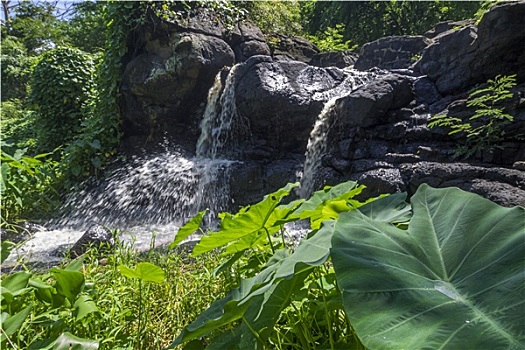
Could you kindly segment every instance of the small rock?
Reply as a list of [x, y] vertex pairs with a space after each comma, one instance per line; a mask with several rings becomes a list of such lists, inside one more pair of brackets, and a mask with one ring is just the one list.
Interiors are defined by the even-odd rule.
[[69, 252], [72, 258], [77, 257], [87, 252], [91, 246], [98, 248], [110, 248], [114, 246], [114, 241], [112, 232], [107, 228], [101, 225], [93, 224], [72, 247]]

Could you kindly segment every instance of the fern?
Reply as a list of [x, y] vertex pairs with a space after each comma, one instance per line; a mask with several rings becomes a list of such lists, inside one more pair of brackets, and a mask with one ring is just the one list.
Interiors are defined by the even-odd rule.
[[[504, 108], [497, 105], [502, 101], [511, 98], [513, 95], [509, 90], [516, 86], [516, 74], [505, 76], [499, 75], [494, 78], [487, 81], [488, 86], [474, 91], [470, 95], [467, 104], [467, 108], [475, 108], [475, 114], [465, 121], [460, 118], [441, 114], [432, 117], [428, 125], [429, 129], [437, 126], [450, 128], [449, 135], [461, 133], [465, 135], [465, 143], [458, 146], [455, 153], [456, 157], [462, 157], [467, 158], [479, 151], [488, 150], [491, 154], [496, 149], [502, 149], [501, 143], [505, 138], [505, 126], [514, 120], [513, 116], [505, 112]], [[482, 124], [475, 127], [470, 123], [475, 120]]]

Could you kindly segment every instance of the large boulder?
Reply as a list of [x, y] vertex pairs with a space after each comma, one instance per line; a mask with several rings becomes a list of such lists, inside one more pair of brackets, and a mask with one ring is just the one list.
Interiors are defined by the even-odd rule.
[[424, 36], [391, 36], [382, 38], [366, 44], [360, 49], [359, 58], [355, 63], [354, 68], [361, 70], [367, 70], [373, 67], [385, 69], [404, 69], [408, 68], [415, 62], [414, 60], [423, 50], [427, 46], [433, 42]]
[[483, 82], [498, 75], [518, 74], [518, 81], [525, 81], [525, 27], [522, 22], [525, 17], [525, 0], [498, 5], [484, 15], [478, 26], [470, 25], [454, 30], [446, 31], [435, 38], [435, 42], [425, 50], [420, 60], [415, 64], [414, 69], [426, 75], [435, 82], [438, 90], [442, 95], [456, 93], [476, 84]]
[[250, 22], [242, 22], [237, 24], [234, 30], [226, 34], [227, 40], [235, 52], [235, 58], [237, 62], [244, 62], [250, 57], [258, 55], [270, 55], [271, 53], [270, 49], [266, 42], [263, 34], [259, 28]]
[[139, 55], [127, 64], [121, 85], [123, 96], [123, 128], [126, 135], [140, 134], [148, 136], [160, 130], [175, 130], [179, 125], [195, 126], [195, 120], [188, 118], [188, 114], [206, 99], [207, 91], [212, 84], [215, 76], [222, 67], [232, 65], [234, 61], [234, 52], [226, 42], [214, 36], [188, 32], [186, 33], [175, 33], [169, 36], [168, 41], [150, 41], [145, 53]]
[[356, 53], [349, 51], [331, 51], [329, 52], [322, 52], [314, 55], [309, 63], [309, 64], [320, 67], [335, 67], [343, 69], [344, 68], [353, 66], [360, 56]]
[[302, 37], [289, 37], [278, 34], [273, 34], [268, 36], [268, 42], [270, 46], [272, 56], [277, 60], [281, 60], [285, 61], [290, 60], [298, 61], [306, 63], [310, 62], [314, 56], [319, 53], [319, 49], [314, 44]]
[[114, 241], [112, 232], [107, 228], [101, 225], [93, 224], [81, 237], [73, 246], [69, 251], [71, 257], [75, 258], [85, 253], [92, 248], [97, 249], [99, 253], [110, 249], [114, 246]]
[[241, 119], [245, 119], [250, 127], [250, 141], [254, 148], [267, 151], [269, 158], [281, 157], [283, 153], [304, 153], [309, 134], [316, 119], [326, 102], [330, 99], [350, 92], [358, 86], [360, 81], [368, 79], [369, 74], [342, 70], [335, 67], [325, 68], [314, 67], [298, 61], [274, 61], [269, 57], [264, 58], [254, 57], [246, 62], [244, 66], [237, 70], [236, 100], [237, 112]]

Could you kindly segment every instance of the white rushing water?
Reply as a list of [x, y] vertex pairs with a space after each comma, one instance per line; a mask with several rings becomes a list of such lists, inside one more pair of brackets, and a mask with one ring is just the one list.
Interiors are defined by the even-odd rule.
[[197, 144], [197, 155], [193, 158], [186, 157], [165, 142], [163, 151], [143, 156], [135, 156], [117, 169], [110, 175], [81, 191], [68, 196], [65, 202], [63, 216], [43, 225], [50, 230], [36, 233], [28, 242], [17, 248], [5, 262], [4, 266], [14, 266], [16, 261], [53, 263], [62, 259], [57, 250], [64, 251], [78, 240], [89, 227], [94, 224], [104, 225], [110, 229], [117, 229], [121, 232], [120, 239], [131, 244], [141, 251], [149, 249], [153, 240], [156, 246], [168, 244], [172, 241], [179, 227], [199, 211], [209, 208], [208, 218], [215, 218], [219, 212], [229, 209], [231, 203], [229, 184], [230, 165], [236, 161], [221, 158], [222, 152], [227, 152], [228, 143], [232, 137], [231, 129], [236, 117], [234, 86], [236, 65], [230, 71], [223, 87], [219, 73], [208, 95], [207, 104], [201, 125], [201, 135]]
[[315, 184], [317, 172], [323, 156], [327, 150], [327, 134], [329, 130], [333, 125], [335, 113], [333, 111], [337, 101], [341, 98], [350, 94], [357, 89], [377, 77], [380, 73], [379, 71], [367, 72], [363, 72], [352, 69], [348, 71], [348, 75], [344, 81], [338, 88], [331, 91], [330, 99], [325, 104], [317, 119], [311, 132], [309, 138], [305, 155], [305, 160], [302, 173], [300, 177], [300, 196], [307, 199], [315, 189]]

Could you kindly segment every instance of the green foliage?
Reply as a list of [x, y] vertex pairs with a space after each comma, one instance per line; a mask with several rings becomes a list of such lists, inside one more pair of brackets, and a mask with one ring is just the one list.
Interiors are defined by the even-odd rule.
[[27, 109], [19, 99], [14, 99], [1, 102], [1, 108], [0, 129], [2, 141], [6, 144], [11, 144], [16, 148], [22, 149], [27, 148], [29, 153], [34, 153], [36, 146], [36, 138], [37, 136], [35, 124], [35, 115], [34, 111]]
[[[298, 348], [363, 348], [360, 342], [370, 349], [394, 348], [407, 349], [426, 347], [441, 348], [445, 346], [478, 348], [487, 342], [496, 348], [519, 348], [525, 345], [522, 329], [525, 321], [521, 308], [525, 282], [521, 267], [525, 250], [525, 207], [504, 208], [478, 196], [456, 189], [434, 189], [422, 184], [412, 199], [412, 206], [405, 202], [406, 195], [400, 194], [384, 197], [362, 206], [352, 199], [353, 195], [333, 188], [317, 195], [333, 199], [320, 202], [316, 199], [289, 205], [275, 205], [271, 211], [257, 210], [258, 222], [273, 215], [281, 218], [278, 222], [289, 222], [313, 212], [328, 213], [319, 229], [312, 229], [295, 250], [279, 249], [249, 277], [240, 280], [240, 284], [223, 298], [217, 300], [182, 331], [170, 348], [186, 342], [191, 342], [212, 332], [219, 332], [206, 349], [239, 348], [243, 349], [288, 348], [285, 344]], [[248, 236], [253, 234], [255, 225], [247, 220], [238, 220], [236, 230], [240, 232], [244, 224]], [[235, 217], [244, 218], [251, 208], [243, 208]], [[267, 197], [259, 204], [261, 208], [271, 208]], [[286, 188], [268, 196], [277, 201], [277, 194], [290, 190]], [[356, 190], [355, 184], [346, 183], [352, 193]], [[332, 215], [335, 203], [337, 215]], [[347, 205], [340, 205], [343, 197]], [[416, 324], [419, 332], [412, 332]], [[212, 233], [206, 240], [218, 235]], [[224, 326], [235, 327], [225, 331]], [[305, 209], [305, 205], [316, 210]]]
[[[241, 280], [239, 287], [234, 289], [224, 298], [216, 301], [180, 334], [172, 346], [193, 340], [236, 321], [240, 322], [233, 332], [226, 332], [209, 345], [210, 349], [230, 348], [236, 344], [241, 348], [262, 348], [271, 338], [276, 336], [272, 331], [281, 317], [283, 310], [292, 305], [292, 299], [299, 296], [297, 292], [303, 289], [312, 290], [313, 282], [320, 283], [313, 276], [326, 280], [331, 271], [324, 266], [329, 256], [332, 223], [321, 226], [322, 221], [336, 219], [340, 213], [355, 209], [364, 204], [352, 198], [361, 192], [363, 188], [354, 182], [347, 182], [334, 187], [315, 192], [311, 199], [294, 201], [286, 205], [280, 203], [297, 184], [289, 184], [285, 187], [268, 195], [260, 202], [252, 206], [242, 208], [237, 214], [221, 214], [221, 229], [202, 238], [192, 251], [195, 256], [212, 249], [225, 246], [224, 252], [226, 256], [233, 254], [219, 269], [226, 270], [223, 266], [231, 264], [242, 257], [239, 253], [244, 253], [243, 263], [239, 267], [240, 271], [254, 276]], [[355, 340], [345, 323], [335, 328], [345, 331], [336, 336], [326, 329], [332, 326], [331, 320], [339, 320], [338, 314], [342, 309], [342, 303], [329, 306], [327, 300], [337, 298], [333, 293], [333, 284], [330, 292], [309, 293], [310, 297], [316, 295], [323, 311], [323, 320], [328, 337], [322, 340], [328, 342], [323, 345], [352, 342]], [[308, 218], [315, 228], [305, 240], [293, 251], [289, 250], [282, 232], [284, 224]], [[281, 233], [282, 241], [275, 241], [271, 235]], [[298, 330], [293, 330], [290, 334], [303, 334]], [[294, 300], [296, 303], [303, 299]]]
[[179, 21], [193, 16], [198, 12], [208, 14], [208, 18], [215, 22], [220, 22], [225, 25], [228, 29], [233, 29], [234, 25], [240, 21], [246, 19], [247, 12], [244, 8], [244, 4], [231, 1], [219, 0], [204, 1], [200, 0], [196, 1], [186, 1], [188, 0], [176, 1], [171, 0], [158, 3], [153, 3], [149, 5], [155, 14], [160, 18], [167, 21]]
[[58, 45], [66, 45], [69, 41], [63, 30], [66, 22], [58, 19], [55, 15], [55, 3], [43, 1], [39, 2], [35, 1], [20, 1], [15, 8], [14, 15], [11, 19], [9, 34], [20, 38], [28, 52], [29, 55], [34, 56], [53, 48]]
[[435, 189], [423, 184], [411, 199], [413, 214], [406, 231], [392, 225], [375, 220], [358, 211], [343, 213], [334, 227], [331, 254], [347, 317], [363, 343], [369, 349], [408, 349], [435, 348], [466, 349], [495, 348], [516, 349], [525, 347], [523, 300], [525, 289], [523, 266], [525, 254], [525, 211], [523, 207], [505, 208], [473, 194], [455, 188]]
[[139, 285], [137, 298], [138, 302], [138, 314], [137, 333], [136, 340], [137, 338], [139, 348], [145, 348], [145, 343], [143, 343], [141, 334], [143, 333], [148, 322], [147, 315], [148, 306], [142, 304], [150, 300], [149, 295], [143, 291], [143, 287], [142, 282], [147, 282], [162, 283], [165, 278], [165, 274], [162, 269], [154, 264], [147, 262], [142, 262], [137, 264], [136, 268], [132, 269], [124, 265], [119, 265], [118, 268], [121, 274], [129, 278], [137, 279]]
[[36, 57], [29, 56], [26, 48], [23, 43], [19, 38], [12, 36], [2, 37], [2, 45], [0, 46], [1, 54], [0, 58], [1, 72], [1, 100], [5, 101], [13, 99], [25, 99], [31, 72], [31, 68], [36, 61]]
[[148, 4], [137, 2], [124, 2], [110, 1], [106, 3], [107, 8], [105, 21], [107, 25], [105, 47], [102, 61], [97, 70], [97, 95], [92, 108], [93, 112], [83, 123], [81, 132], [75, 140], [65, 151], [66, 156], [64, 162], [70, 170], [69, 176], [74, 181], [98, 172], [109, 158], [115, 154], [115, 150], [120, 141], [120, 111], [118, 105], [119, 95], [119, 83], [123, 68], [123, 59], [127, 52], [127, 40], [140, 25], [144, 24]]
[[79, 132], [82, 120], [86, 118], [88, 112], [84, 109], [93, 97], [94, 91], [94, 60], [89, 54], [73, 48], [64, 47], [48, 51], [41, 55], [38, 63], [35, 67], [31, 79], [31, 87], [30, 102], [35, 105], [39, 135], [38, 142], [41, 150], [50, 150], [71, 142], [74, 136]]
[[344, 24], [340, 23], [336, 24], [334, 28], [328, 27], [321, 35], [317, 36], [308, 36], [309, 39], [318, 47], [320, 51], [324, 52], [331, 51], [340, 51], [355, 50], [357, 47], [357, 45], [351, 46], [351, 40], [344, 40], [343, 31], [344, 33], [345, 28]]
[[86, 52], [93, 53], [104, 51], [105, 46], [106, 32], [107, 28], [104, 18], [104, 13], [106, 9], [106, 2], [81, 1], [73, 4], [74, 8], [74, 15], [68, 22], [64, 30], [70, 41], [71, 45]]
[[[88, 349], [98, 349], [98, 341], [79, 338], [74, 336], [65, 330], [77, 328], [92, 315], [98, 313], [98, 309], [92, 299], [89, 291], [86, 287], [84, 276], [79, 270], [82, 260], [71, 263], [63, 269], [55, 268], [51, 269], [51, 273], [40, 278], [28, 272], [18, 272], [2, 278], [1, 295], [2, 307], [2, 332], [0, 336], [0, 342], [3, 349], [8, 344], [13, 348], [19, 348], [25, 344], [34, 349], [69, 349], [73, 343], [73, 348]], [[29, 330], [35, 325], [42, 327], [44, 331], [35, 338], [31, 338]]]
[[51, 210], [57, 206], [59, 196], [56, 192], [53, 186], [59, 182], [60, 174], [58, 164], [52, 157], [53, 153], [49, 153], [39, 154], [33, 157], [27, 156], [25, 149], [17, 149], [12, 155], [5, 152], [5, 144], [3, 144], [0, 153], [1, 167], [0, 190], [0, 194], [2, 198], [1, 209], [1, 226], [3, 227], [14, 223], [21, 218], [31, 215], [35, 216]]
[[512, 98], [513, 94], [509, 91], [516, 85], [516, 75], [504, 76], [498, 75], [493, 79], [489, 79], [487, 83], [488, 87], [477, 89], [471, 93], [467, 102], [467, 107], [472, 107], [476, 108], [473, 116], [469, 118], [469, 122], [457, 117], [445, 115], [437, 115], [432, 117], [428, 127], [432, 128], [437, 126], [450, 128], [449, 136], [458, 133], [466, 136], [464, 144], [458, 146], [456, 153], [457, 158], [463, 156], [467, 158], [478, 152], [486, 150], [493, 154], [495, 149], [503, 147], [499, 144], [505, 139], [505, 129], [514, 119], [512, 115], [505, 113], [504, 108], [499, 103], [504, 100]]
[[[42, 272], [27, 273], [30, 277], [28, 290], [24, 292], [24, 297], [16, 297], [20, 304], [20, 310], [30, 305], [30, 312], [22, 326], [10, 339], [14, 344], [6, 348], [19, 349], [51, 349], [79, 337], [85, 342], [76, 348], [88, 348], [94, 344], [87, 339], [96, 339], [100, 349], [163, 349], [172, 342], [173, 336], [215, 298], [224, 294], [224, 290], [231, 285], [221, 276], [213, 276], [211, 269], [217, 258], [216, 254], [205, 254], [195, 259], [189, 259], [177, 250], [169, 254], [164, 252], [152, 251], [145, 255], [140, 254], [127, 245], [117, 242], [114, 253], [101, 260], [96, 249], [84, 255], [84, 261], [76, 259], [72, 265], [76, 265], [70, 288], [72, 296], [76, 294], [80, 285], [80, 290], [72, 307], [65, 292], [61, 299], [66, 304], [56, 308], [49, 302], [43, 301], [49, 291], [53, 294], [46, 300], [54, 300], [53, 293], [58, 290], [55, 278], [50, 273]], [[135, 266], [132, 271], [147, 278], [150, 268], [156, 273], [164, 271], [163, 283], [143, 283], [141, 292], [137, 287], [137, 279], [132, 279], [123, 275], [119, 266]], [[78, 272], [81, 267], [83, 278], [83, 286], [78, 284], [80, 275]], [[60, 271], [72, 271], [67, 267], [54, 270], [53, 275]], [[8, 275], [2, 275], [2, 286], [6, 286], [4, 282]], [[139, 305], [138, 298], [141, 294], [143, 302]]]
[[247, 18], [257, 25], [261, 29], [263, 33], [268, 34], [276, 33], [289, 36], [298, 35], [302, 33], [302, 27], [300, 23], [300, 17], [301, 17], [299, 1], [283, 1], [273, 0], [271, 1], [257, 1], [240, 3], [240, 6], [244, 6], [248, 13]]
[[457, 2], [450, 1], [329, 1], [301, 2], [302, 21], [303, 27], [310, 35], [319, 36], [328, 28], [340, 23], [345, 23], [344, 40], [350, 40], [354, 43], [361, 45], [385, 36], [398, 35], [419, 35], [430, 29], [438, 22], [448, 20], [462, 20], [466, 18], [471, 18], [480, 6], [482, 2], [472, 1]]

